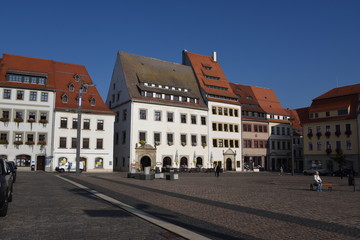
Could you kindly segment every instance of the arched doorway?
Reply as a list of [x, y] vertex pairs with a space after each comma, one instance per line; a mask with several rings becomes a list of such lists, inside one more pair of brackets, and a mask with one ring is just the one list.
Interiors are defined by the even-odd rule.
[[169, 157], [165, 157], [163, 160], [163, 167], [168, 168], [170, 168], [172, 164], [171, 163], [171, 158]]
[[151, 166], [151, 159], [147, 156], [143, 156], [145, 157], [142, 157], [140, 162], [141, 164], [141, 170], [144, 170], [145, 167], [147, 167]]
[[180, 160], [180, 166], [184, 168], [187, 168], [188, 166], [188, 159], [186, 157], [182, 157]]
[[227, 158], [226, 161], [226, 170], [228, 171], [232, 171], [232, 160], [229, 158]]
[[203, 161], [201, 157], [197, 157], [196, 160], [196, 167], [202, 167], [203, 165]]

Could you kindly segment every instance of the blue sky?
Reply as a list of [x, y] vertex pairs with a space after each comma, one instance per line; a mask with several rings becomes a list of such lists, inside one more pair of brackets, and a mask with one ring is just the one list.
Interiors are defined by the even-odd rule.
[[273, 89], [284, 108], [299, 108], [309, 106], [312, 99], [335, 87], [360, 83], [360, 0], [221, 0], [183, 0], [179, 1], [167, 0], [137, 1], [79, 0], [43, 1], [13, 0], [2, 1], [0, 17], [1, 25], [0, 54], [7, 53], [71, 63], [85, 65], [105, 101], [116, 57], [117, 51], [123, 51], [177, 63], [181, 63], [182, 50], [210, 56], [213, 51], [217, 52], [218, 59], [227, 78], [231, 82]]

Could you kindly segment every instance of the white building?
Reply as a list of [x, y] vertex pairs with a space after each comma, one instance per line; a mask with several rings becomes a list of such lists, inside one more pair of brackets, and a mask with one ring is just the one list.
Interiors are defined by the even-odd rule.
[[[53, 171], [61, 161], [76, 161], [76, 145], [73, 140], [78, 136], [74, 125], [77, 119], [79, 87], [92, 82], [84, 66], [64, 63], [49, 60], [32, 58], [7, 54], [3, 54], [3, 58], [0, 59], [0, 116], [4, 126], [0, 131], [0, 151], [5, 159], [15, 161], [21, 170], [40, 170]], [[82, 130], [80, 155], [86, 166], [86, 171], [112, 171], [113, 151], [112, 147], [114, 114], [106, 107], [95, 87], [84, 88], [82, 107]], [[81, 77], [81, 81], [76, 82], [74, 78], [75, 73]], [[69, 120], [69, 125], [64, 126], [64, 119]]]
[[115, 161], [114, 169], [121, 171], [129, 171], [133, 168], [142, 169], [146, 166], [164, 168], [181, 168], [210, 167], [208, 151], [208, 112], [191, 67], [127, 53], [119, 52], [115, 65], [106, 103], [116, 114], [115, 124], [114, 157]]
[[217, 60], [215, 51], [212, 57], [191, 53], [185, 50], [183, 53], [183, 64], [191, 66], [201, 89], [202, 94], [206, 100], [209, 111], [209, 150], [210, 160], [212, 165], [219, 164], [224, 170], [241, 171], [243, 170], [241, 139], [241, 107], [238, 102], [238, 98], [233, 91], [222, 70]]

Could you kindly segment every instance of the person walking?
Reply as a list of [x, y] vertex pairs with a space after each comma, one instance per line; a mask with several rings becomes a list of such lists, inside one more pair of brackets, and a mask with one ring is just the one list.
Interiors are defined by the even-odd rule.
[[219, 177], [220, 169], [220, 165], [219, 164], [216, 166], [215, 175], [216, 173], [216, 177]]
[[322, 181], [319, 175], [319, 173], [317, 170], [314, 175], [314, 183], [317, 187], [317, 191], [320, 192], [322, 191]]

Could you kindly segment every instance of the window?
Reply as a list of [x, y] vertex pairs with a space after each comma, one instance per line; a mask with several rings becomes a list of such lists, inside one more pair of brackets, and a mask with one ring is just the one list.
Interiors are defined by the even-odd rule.
[[322, 146], [321, 142], [317, 142], [317, 151], [322, 151]]
[[161, 121], [161, 112], [159, 111], [155, 111], [154, 114], [154, 120], [157, 121]]
[[7, 89], [4, 89], [3, 95], [3, 99], [11, 99], [11, 90]]
[[34, 144], [35, 139], [34, 138], [34, 134], [27, 134], [26, 140], [26, 144], [32, 145], [33, 144]]
[[70, 84], [69, 85], [69, 91], [73, 92], [74, 90], [74, 84], [72, 83]]
[[192, 146], [197, 146], [197, 136], [195, 135], [191, 135], [191, 142]]
[[83, 129], [89, 130], [90, 128], [90, 119], [84, 119], [83, 125]]
[[73, 118], [72, 124], [72, 128], [75, 129], [77, 129], [77, 126], [78, 122], [77, 118]]
[[229, 111], [229, 116], [233, 116], [233, 109], [230, 108]]
[[201, 125], [206, 125], [206, 117], [205, 116], [201, 116]]
[[217, 114], [217, 108], [213, 106], [212, 109], [212, 114], [215, 115]]
[[222, 148], [223, 146], [223, 140], [222, 139], [218, 139], [218, 147]]
[[344, 115], [348, 115], [348, 110], [346, 109], [340, 109], [342, 110], [338, 110], [338, 115], [340, 116]]
[[186, 138], [186, 134], [181, 134], [180, 137], [180, 141], [182, 146], [185, 146], [187, 143]]
[[122, 144], [125, 144], [126, 142], [126, 131], [122, 131]]
[[47, 144], [46, 143], [46, 134], [39, 134], [38, 139], [38, 144], [43, 145]]
[[223, 131], [223, 125], [224, 124], [220, 123], [218, 125], [218, 131]]
[[168, 122], [173, 122], [174, 120], [173, 115], [175, 115], [171, 112], [167, 112], [167, 116]]
[[95, 168], [103, 168], [103, 162], [104, 162], [102, 158], [95, 158]]
[[83, 138], [82, 148], [85, 149], [89, 149], [89, 138]]
[[217, 123], [212, 123], [212, 127], [213, 131], [217, 131]]
[[30, 91], [30, 93], [29, 100], [32, 101], [36, 101], [37, 99], [37, 92], [33, 91]]
[[146, 132], [139, 132], [139, 142], [143, 141], [146, 142]]
[[180, 118], [181, 116], [181, 123], [186, 123], [186, 114], [181, 114]]
[[160, 145], [161, 141], [160, 136], [162, 135], [159, 133], [154, 133], [154, 143], [156, 146]]
[[146, 120], [147, 111], [144, 109], [140, 109], [139, 111], [139, 115], [140, 119], [145, 120]]
[[191, 124], [196, 124], [197, 123], [196, 119], [196, 115], [191, 115]]
[[92, 98], [89, 99], [90, 104], [91, 106], [95, 106], [96, 104], [96, 99], [92, 97]]
[[22, 90], [17, 90], [17, 100], [24, 100], [24, 91]]
[[23, 120], [23, 112], [21, 111], [16, 111], [15, 114], [15, 119], [18, 119], [21, 120], [19, 119]]
[[59, 146], [59, 148], [66, 148], [66, 137], [60, 137]]
[[313, 146], [312, 142], [309, 142], [308, 145], [308, 151], [313, 151]]
[[67, 128], [67, 118], [61, 117], [60, 128]]
[[0, 141], [2, 142], [6, 142], [4, 143], [8, 142], [8, 137], [7, 139], [8, 134], [6, 133], [1, 133], [0, 136]]
[[206, 137], [207, 136], [201, 136], [201, 143], [204, 148], [207, 144]]
[[96, 149], [103, 149], [103, 139], [97, 139], [96, 142]]
[[346, 150], [352, 150], [352, 141], [351, 140], [347, 140], [346, 143]]
[[239, 132], [238, 125], [234, 125], [234, 128], [235, 132]]
[[18, 142], [22, 142], [23, 140], [22, 141], [23, 137], [22, 133], [15, 133], [15, 141]]
[[72, 138], [71, 144], [71, 148], [77, 148], [77, 138]]
[[236, 109], [234, 109], [234, 116], [237, 117], [238, 117], [238, 110]]
[[213, 147], [217, 147], [218, 146], [217, 141], [217, 139], [213, 139]]
[[41, 102], [48, 102], [48, 93], [42, 92], [41, 95]]
[[123, 120], [124, 122], [127, 118], [127, 109], [123, 109]]
[[223, 114], [222, 111], [222, 107], [218, 107], [218, 115], [222, 115]]
[[227, 116], [228, 116], [228, 108], [224, 108], [224, 115]]
[[104, 130], [104, 120], [97, 120], [97, 130]]
[[4, 110], [3, 109], [2, 117], [5, 118], [9, 119], [10, 117], [10, 111]]
[[28, 115], [28, 121], [31, 122], [35, 122], [36, 120], [36, 113], [34, 112], [29, 112]]
[[187, 102], [187, 97], [184, 97], [183, 95], [182, 100], [183, 102]]
[[167, 139], [168, 145], [171, 145], [169, 146], [173, 145], [174, 141], [173, 143], [173, 133], [167, 133]]

